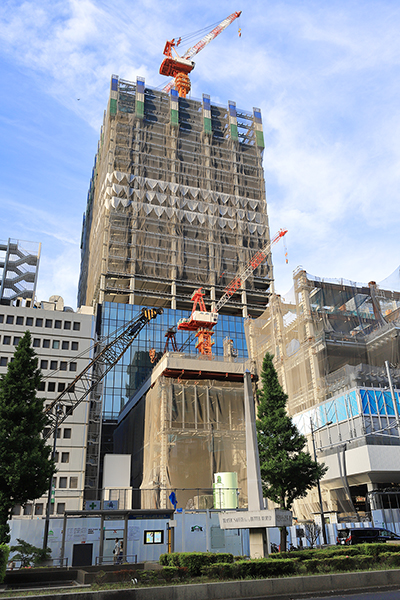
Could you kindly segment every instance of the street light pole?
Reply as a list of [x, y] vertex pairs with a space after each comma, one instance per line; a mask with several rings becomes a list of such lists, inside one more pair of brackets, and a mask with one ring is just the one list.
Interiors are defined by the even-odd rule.
[[[323, 539], [324, 545], [327, 545], [327, 540], [325, 526], [325, 521], [323, 507], [321, 489], [320, 482], [318, 478], [317, 484], [318, 494], [320, 506], [320, 512], [322, 529]], [[312, 441], [313, 447], [314, 461], [317, 462], [316, 450], [313, 424], [311, 416], [310, 421]]]
[[[48, 493], [45, 522], [44, 534], [43, 543], [43, 550], [46, 550], [48, 542], [49, 523], [50, 517], [50, 509], [52, 493], [54, 476], [52, 474], [50, 482]], [[55, 405], [56, 416], [53, 445], [52, 453], [52, 457], [53, 463], [55, 460], [56, 448], [58, 429], [58, 425], [59, 411], [63, 409], [61, 409], [60, 405]]]

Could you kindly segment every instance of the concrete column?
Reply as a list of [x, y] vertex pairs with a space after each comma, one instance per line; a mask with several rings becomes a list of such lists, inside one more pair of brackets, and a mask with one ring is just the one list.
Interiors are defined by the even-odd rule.
[[[246, 448], [247, 468], [248, 511], [258, 511], [264, 509], [261, 479], [257, 438], [255, 412], [255, 407], [250, 372], [246, 370], [244, 374], [244, 393], [245, 415]], [[249, 529], [250, 545], [250, 554], [251, 558], [263, 558], [267, 553], [267, 549], [266, 528]]]

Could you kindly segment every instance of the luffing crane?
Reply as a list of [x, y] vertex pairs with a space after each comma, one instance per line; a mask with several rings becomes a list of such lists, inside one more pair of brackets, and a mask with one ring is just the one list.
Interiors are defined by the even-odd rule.
[[204, 301], [202, 287], [195, 291], [192, 296], [193, 305], [192, 312], [189, 318], [183, 318], [178, 322], [177, 329], [195, 332], [198, 339], [196, 347], [201, 354], [212, 357], [212, 343], [211, 338], [214, 326], [218, 323], [218, 311], [223, 307], [242, 285], [259, 265], [267, 258], [269, 250], [276, 243], [287, 233], [287, 229], [280, 229], [265, 247], [257, 252], [246, 266], [228, 285], [225, 289], [224, 293], [211, 312], [207, 312]]
[[[180, 57], [175, 48], [180, 45], [182, 39], [173, 39], [166, 42], [163, 54], [167, 57], [163, 61], [160, 68], [160, 74], [175, 78], [163, 88], [163, 91], [168, 92], [174, 87], [177, 89], [180, 97], [185, 97], [191, 88], [190, 80], [188, 75], [193, 69], [195, 64], [191, 59], [233, 22], [237, 18], [241, 15], [241, 11], [233, 13], [208, 33], [201, 40], [191, 47]], [[171, 55], [173, 50], [176, 56]]]
[[65, 419], [72, 414], [75, 409], [99, 384], [125, 353], [142, 330], [150, 321], [163, 313], [163, 308], [143, 308], [138, 316], [124, 325], [105, 339], [95, 345], [98, 352], [95, 356], [83, 370], [57, 397], [44, 411], [48, 415], [49, 425], [43, 435], [44, 439], [48, 439]]

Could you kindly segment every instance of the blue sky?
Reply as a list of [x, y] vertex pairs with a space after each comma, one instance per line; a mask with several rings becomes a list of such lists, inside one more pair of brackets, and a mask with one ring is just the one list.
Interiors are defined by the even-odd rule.
[[277, 292], [284, 294], [292, 285], [292, 272], [300, 265], [313, 275], [364, 282], [383, 280], [399, 267], [400, 181], [400, 4], [395, 1], [248, 0], [243, 4], [222, 0], [216, 3], [144, 0], [140, 2], [120, 0], [46, 0], [4, 1], [0, 8], [0, 136], [0, 240], [12, 238], [43, 243], [37, 295], [40, 300], [59, 293], [70, 306], [76, 307], [81, 226], [92, 166], [112, 72], [127, 80], [143, 76], [150, 87], [160, 87], [164, 79], [158, 72], [165, 40], [191, 33], [218, 22], [236, 10], [244, 10], [238, 22], [243, 35], [239, 38], [237, 20], [195, 58], [196, 66], [192, 74], [192, 98], [208, 93], [214, 102], [225, 105], [233, 99], [239, 108], [250, 110], [255, 106], [262, 109], [265, 143], [264, 164], [271, 234], [285, 226], [290, 265], [285, 265], [283, 244], [277, 244], [273, 256]]

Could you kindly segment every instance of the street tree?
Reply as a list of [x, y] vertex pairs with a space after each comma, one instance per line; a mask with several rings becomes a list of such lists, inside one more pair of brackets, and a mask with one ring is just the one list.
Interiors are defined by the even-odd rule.
[[36, 397], [42, 375], [37, 367], [38, 360], [31, 346], [31, 337], [28, 330], [20, 341], [15, 351], [13, 361], [9, 362], [6, 374], [0, 377], [0, 543], [8, 543], [10, 539], [8, 521], [16, 504], [24, 505], [27, 501], [37, 499], [48, 489], [51, 477], [54, 471], [54, 463], [50, 457], [51, 450], [42, 437], [42, 432], [48, 421], [43, 411], [43, 399]]
[[[261, 388], [258, 392], [258, 412], [257, 429], [261, 476], [264, 496], [278, 505], [281, 509], [290, 510], [295, 499], [304, 497], [310, 489], [314, 487], [323, 476], [327, 470], [326, 466], [313, 460], [309, 452], [304, 450], [307, 442], [306, 437], [299, 432], [296, 426], [286, 412], [286, 405], [288, 397], [284, 392], [278, 380], [278, 376], [273, 364], [273, 356], [268, 353], [264, 357], [261, 375]], [[286, 551], [286, 528], [282, 527], [280, 531], [281, 551]]]

